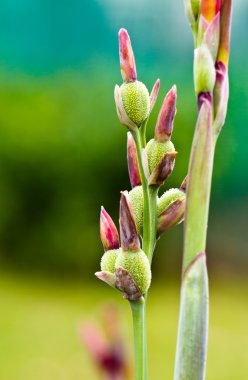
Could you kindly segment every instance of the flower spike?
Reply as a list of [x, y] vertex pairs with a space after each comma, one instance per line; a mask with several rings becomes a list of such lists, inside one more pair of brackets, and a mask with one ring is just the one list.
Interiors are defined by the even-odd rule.
[[105, 251], [114, 249], [118, 249], [120, 245], [119, 244], [119, 237], [117, 229], [111, 217], [110, 216], [103, 207], [101, 207], [100, 220], [100, 235], [103, 246]]
[[176, 107], [177, 89], [175, 84], [167, 94], [165, 98], [159, 114], [155, 130], [155, 139], [159, 141], [164, 142], [168, 140], [170, 140], [172, 133], [174, 121], [174, 119], [176, 112]]
[[122, 28], [119, 32], [119, 46], [120, 64], [122, 77], [124, 82], [133, 82], [137, 80], [137, 76], [135, 60], [131, 44], [130, 38], [128, 34], [127, 30]]

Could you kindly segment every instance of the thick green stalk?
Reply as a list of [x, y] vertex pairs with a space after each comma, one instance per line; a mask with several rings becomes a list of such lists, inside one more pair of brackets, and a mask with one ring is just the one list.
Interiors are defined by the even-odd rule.
[[147, 254], [150, 263], [152, 263], [152, 260], [156, 242], [156, 235], [157, 215], [157, 201], [158, 187], [156, 186], [149, 186], [148, 190], [149, 192], [150, 212], [150, 231], [149, 244]]
[[206, 241], [208, 217], [214, 150], [214, 143], [212, 129], [212, 103], [207, 101], [202, 104], [199, 114], [194, 137], [191, 153], [188, 178], [184, 238], [183, 276], [181, 292], [181, 299], [179, 325], [174, 380], [205, 380], [205, 373], [207, 346], [208, 324], [208, 280], [205, 256]]
[[130, 301], [133, 319], [134, 344], [134, 348], [135, 358], [134, 362], [135, 368], [135, 380], [146, 380], [147, 376], [147, 372], [146, 365], [147, 367], [146, 358], [146, 337], [145, 324], [145, 302], [143, 299], [138, 301]]

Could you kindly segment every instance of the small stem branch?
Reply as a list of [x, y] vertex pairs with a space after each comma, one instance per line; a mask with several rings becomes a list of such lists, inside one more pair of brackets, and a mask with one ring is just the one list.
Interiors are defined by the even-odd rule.
[[130, 301], [130, 304], [132, 312], [133, 320], [134, 342], [134, 353], [135, 375], [135, 380], [146, 380], [147, 376], [147, 369], [146, 356], [147, 358], [146, 349], [146, 335], [145, 326], [146, 328], [145, 319], [145, 303], [144, 299], [137, 301]]

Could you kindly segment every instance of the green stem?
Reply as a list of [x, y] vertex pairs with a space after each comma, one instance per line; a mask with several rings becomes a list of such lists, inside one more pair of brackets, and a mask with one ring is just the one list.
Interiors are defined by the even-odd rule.
[[155, 248], [156, 240], [156, 235], [157, 215], [157, 201], [158, 187], [156, 186], [149, 186], [148, 191], [149, 191], [150, 211], [150, 233], [148, 250], [147, 255], [150, 262], [151, 263], [152, 263], [153, 253]]
[[146, 144], [146, 129], [148, 121], [149, 116], [143, 123], [141, 126], [139, 130], [140, 132], [141, 141], [142, 145], [142, 148], [145, 148]]
[[146, 351], [146, 333], [145, 329], [146, 325], [145, 320], [145, 300], [143, 299], [138, 301], [130, 301], [131, 310], [132, 310], [133, 321], [134, 343], [134, 353], [135, 359], [134, 357], [135, 371], [135, 380], [147, 380], [147, 365], [146, 360], [147, 356]]
[[132, 133], [136, 146], [137, 155], [140, 175], [142, 184], [143, 194], [144, 203], [143, 228], [143, 243], [142, 247], [145, 253], [148, 255], [149, 250], [150, 238], [150, 204], [148, 186], [147, 180], [143, 165], [142, 156], [142, 146], [140, 134], [138, 128], [136, 130], [132, 131]]

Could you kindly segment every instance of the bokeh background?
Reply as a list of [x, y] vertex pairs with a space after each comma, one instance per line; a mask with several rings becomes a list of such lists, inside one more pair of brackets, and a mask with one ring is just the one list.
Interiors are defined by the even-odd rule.
[[[114, 84], [122, 82], [119, 67], [117, 34], [120, 27], [126, 27], [130, 33], [135, 54], [139, 78], [151, 89], [158, 76], [162, 84], [157, 104], [150, 119], [148, 133], [152, 137], [156, 115], [165, 94], [175, 82], [178, 88], [178, 110], [175, 122], [173, 141], [179, 153], [173, 174], [166, 184], [166, 188], [179, 186], [186, 173], [196, 116], [192, 69], [193, 46], [191, 33], [184, 14], [183, 1], [150, 0], [53, 0], [2, 0], [0, 4], [0, 350], [0, 379], [5, 380], [96, 379], [100, 378], [79, 336], [79, 327], [85, 319], [95, 320], [99, 324], [101, 305], [113, 299], [119, 307], [128, 353], [132, 357], [131, 324], [128, 306], [117, 293], [95, 279], [93, 274], [99, 267], [102, 248], [99, 237], [99, 211], [102, 203], [117, 223], [118, 218], [119, 190], [130, 189], [126, 161], [126, 130], [118, 122], [113, 97]], [[211, 202], [208, 243], [208, 257], [211, 297], [210, 340], [207, 380], [248, 379], [247, 325], [248, 311], [248, 240], [247, 236], [248, 214], [247, 142], [248, 138], [248, 66], [247, 31], [248, 7], [246, 0], [235, 0], [234, 4], [230, 74], [230, 99], [227, 120], [217, 146]], [[170, 231], [159, 241], [153, 267], [154, 282], [151, 291], [148, 319], [148, 338], [152, 348], [149, 363], [152, 379], [172, 378], [176, 336], [182, 244], [182, 225]]]

